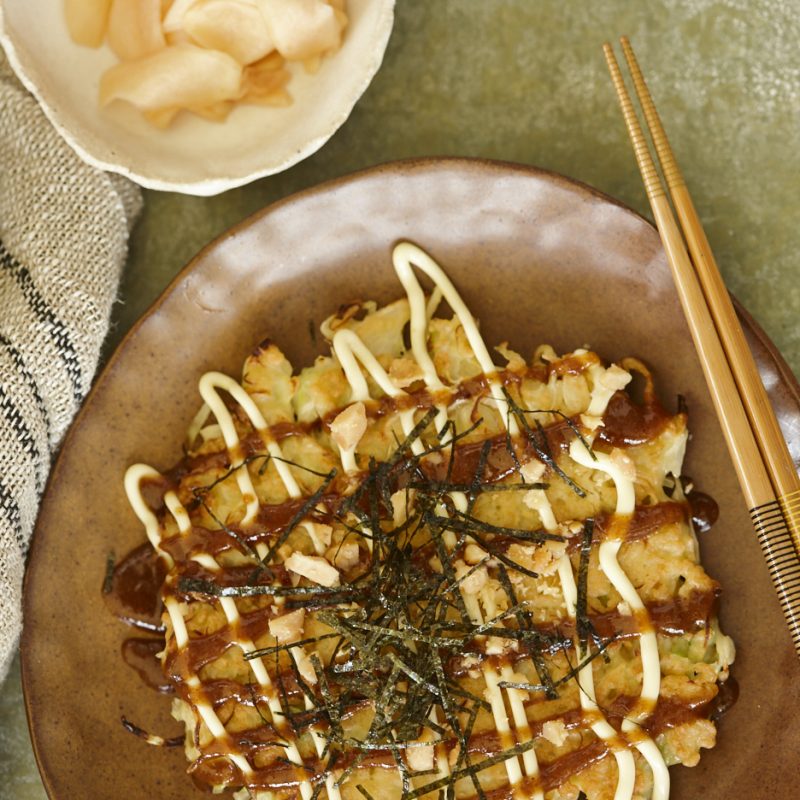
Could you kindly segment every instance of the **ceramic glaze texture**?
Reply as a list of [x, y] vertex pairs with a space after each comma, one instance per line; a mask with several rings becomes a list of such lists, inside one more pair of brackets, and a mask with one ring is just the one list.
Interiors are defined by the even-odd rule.
[[[471, 155], [510, 159], [551, 168], [591, 183], [643, 212], [648, 208], [599, 47], [602, 41], [627, 32], [637, 50], [728, 285], [766, 329], [793, 369], [800, 372], [800, 288], [796, 280], [800, 230], [793, 220], [800, 162], [796, 139], [800, 99], [796, 43], [800, 37], [796, 4], [783, 0], [667, 0], [586, 2], [555, 0], [406, 0], [398, 5], [394, 32], [381, 70], [342, 129], [317, 154], [287, 172], [208, 200], [148, 192], [144, 218], [135, 232], [131, 260], [115, 316], [115, 343], [202, 245], [265, 204], [325, 179], [393, 158], [437, 154]], [[19, 680], [13, 675], [0, 690], [0, 793], [15, 800], [44, 799], [23, 721]], [[800, 427], [796, 418], [784, 417], [791, 425], [796, 444]], [[773, 364], [770, 388], [781, 387]], [[729, 598], [740, 587], [726, 587]]]

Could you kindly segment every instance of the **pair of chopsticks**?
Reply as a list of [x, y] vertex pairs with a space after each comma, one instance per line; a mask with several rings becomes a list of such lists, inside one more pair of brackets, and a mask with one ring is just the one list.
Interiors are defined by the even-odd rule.
[[621, 45], [671, 200], [671, 205], [638, 120], [612, 47], [605, 43], [604, 52], [654, 217], [731, 458], [798, 655], [800, 657], [800, 480], [694, 206], [628, 38], [621, 37]]

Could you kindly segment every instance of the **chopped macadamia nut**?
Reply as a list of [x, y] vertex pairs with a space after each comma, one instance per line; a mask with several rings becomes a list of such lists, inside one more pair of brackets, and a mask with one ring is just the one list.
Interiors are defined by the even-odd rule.
[[562, 746], [566, 741], [568, 734], [565, 724], [562, 720], [549, 720], [542, 725], [542, 736], [557, 747]]
[[278, 642], [282, 644], [294, 642], [302, 637], [305, 614], [305, 609], [299, 609], [289, 613], [273, 619], [269, 621], [269, 629], [270, 633]]
[[546, 465], [541, 461], [534, 459], [522, 465], [520, 472], [526, 483], [536, 483], [540, 481], [546, 470]]
[[470, 543], [465, 547], [464, 558], [465, 562], [471, 566], [479, 563], [485, 559], [488, 554], [476, 544]]
[[542, 499], [546, 501], [546, 497], [543, 498], [543, 490], [529, 490], [523, 496], [523, 501], [526, 506], [532, 510], [538, 511], [542, 506]]
[[632, 616], [632, 611], [631, 606], [625, 601], [620, 601], [617, 606], [617, 611], [620, 615], [625, 616]]
[[393, 493], [390, 498], [393, 512], [393, 525], [399, 526], [406, 522], [408, 518], [408, 511], [412, 509], [414, 504], [415, 494], [414, 490], [402, 489]]
[[455, 562], [455, 569], [457, 578], [461, 580], [460, 586], [462, 591], [470, 595], [478, 594], [485, 586], [488, 580], [488, 573], [485, 567], [480, 567], [476, 569], [470, 568], [463, 561], [459, 560]]
[[345, 571], [357, 565], [360, 557], [360, 551], [357, 542], [345, 542], [334, 548], [333, 560], [336, 567], [341, 570]]
[[406, 760], [409, 768], [414, 771], [419, 772], [423, 772], [433, 769], [434, 763], [434, 745], [422, 745], [412, 744], [406, 748]]
[[502, 655], [508, 648], [506, 640], [492, 636], [488, 638], [485, 651], [487, 655]]
[[559, 533], [566, 538], [571, 538], [580, 534], [583, 530], [584, 524], [577, 520], [568, 520], [563, 522], [559, 526]]
[[287, 569], [317, 584], [328, 587], [338, 586], [340, 582], [340, 576], [338, 570], [329, 563], [325, 558], [317, 556], [308, 556], [295, 551], [284, 563]]
[[331, 424], [330, 429], [332, 438], [342, 451], [353, 451], [367, 430], [367, 419], [365, 405], [361, 401], [353, 404], [338, 414]]
[[315, 685], [318, 681], [317, 675], [313, 663], [308, 655], [302, 647], [295, 647], [291, 652], [299, 672], [304, 681], [310, 685]]

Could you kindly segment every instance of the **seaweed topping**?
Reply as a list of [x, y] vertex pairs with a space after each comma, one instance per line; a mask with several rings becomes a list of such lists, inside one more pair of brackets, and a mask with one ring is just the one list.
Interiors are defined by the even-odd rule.
[[[246, 652], [245, 659], [274, 658], [283, 720], [298, 738], [312, 726], [325, 743], [322, 758], [323, 774], [333, 774], [335, 763], [346, 764], [340, 784], [369, 753], [388, 753], [397, 765], [406, 800], [439, 790], [449, 798], [458, 779], [469, 778], [478, 797], [486, 796], [478, 776], [485, 769], [528, 751], [534, 742], [511, 743], [477, 760], [470, 744], [479, 712], [492, 710], [485, 699], [466, 690], [448, 665], [466, 653], [481, 653], [487, 636], [502, 643], [503, 648], [530, 659], [540, 680], [536, 685], [501, 681], [500, 688], [518, 688], [554, 699], [576, 670], [557, 680], [551, 675], [547, 657], [568, 644], [560, 634], [542, 632], [533, 623], [525, 602], [519, 601], [511, 577], [515, 572], [535, 580], [537, 573], [507, 555], [509, 542], [537, 545], [565, 540], [555, 533], [494, 525], [476, 515], [476, 500], [483, 492], [529, 490], [542, 484], [518, 483], [496, 484], [486, 478], [489, 447], [484, 446], [471, 480], [466, 485], [428, 478], [422, 464], [434, 453], [453, 452], [462, 436], [433, 431], [422, 453], [412, 453], [412, 443], [428, 431], [437, 409], [429, 409], [386, 462], [372, 463], [355, 488], [332, 509], [330, 518], [371, 540], [373, 554], [358, 574], [345, 586], [283, 585], [275, 580], [273, 557], [292, 531], [313, 513], [337, 476], [328, 472], [318, 490], [305, 500], [270, 544], [266, 554], [244, 582], [229, 586], [213, 573], [204, 578], [180, 577], [176, 592], [206, 598], [282, 597], [285, 607], [312, 610], [327, 632]], [[485, 571], [497, 582], [504, 610], [477, 621], [465, 606], [464, 586], [479, 571]], [[601, 652], [604, 646], [590, 624], [586, 609], [586, 573], [593, 526], [590, 520], [585, 526], [581, 556], [578, 627], [582, 640], [590, 636]], [[437, 768], [415, 772], [409, 765], [414, 748], [443, 746], [459, 753], [447, 776]], [[280, 667], [279, 657], [327, 641], [336, 646], [324, 665], [315, 651], [310, 657], [317, 680], [313, 686], [303, 677], [294, 658], [287, 659], [292, 679]], [[348, 736], [343, 721], [350, 710], [367, 703], [375, 712], [365, 736]], [[487, 555], [466, 570], [456, 564], [468, 543], [477, 544]], [[404, 521], [395, 526], [391, 497], [399, 488], [407, 488]], [[458, 510], [451, 496], [461, 490], [467, 497], [466, 510]], [[436, 555], [441, 567], [433, 570], [425, 554]], [[540, 434], [529, 429], [542, 453]], [[356, 527], [348, 522], [352, 515], [359, 521]]]

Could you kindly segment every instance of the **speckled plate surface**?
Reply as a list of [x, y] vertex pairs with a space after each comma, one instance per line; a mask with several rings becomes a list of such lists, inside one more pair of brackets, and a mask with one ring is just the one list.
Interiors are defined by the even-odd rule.
[[[391, 246], [400, 239], [413, 239], [441, 262], [481, 323], [488, 344], [506, 340], [526, 355], [541, 341], [566, 351], [588, 343], [609, 360], [636, 354], [654, 367], [662, 400], [670, 408], [679, 392], [687, 398], [692, 433], [686, 472], [721, 504], [720, 522], [701, 539], [704, 564], [723, 585], [722, 622], [738, 645], [734, 674], [742, 688], [739, 702], [721, 722], [718, 746], [694, 769], [673, 769], [673, 799], [784, 798], [797, 785], [800, 750], [800, 671], [719, 431], [655, 230], [636, 214], [594, 191], [556, 175], [507, 164], [461, 160], [430, 160], [391, 164], [317, 187], [267, 208], [202, 251], [130, 333], [103, 372], [70, 433], [51, 478], [34, 537], [26, 583], [23, 679], [34, 748], [50, 798], [60, 800], [158, 797], [165, 799], [203, 797], [186, 775], [182, 751], [152, 749], [121, 729], [120, 715], [165, 736], [181, 732], [169, 715], [169, 700], [146, 688], [118, 654], [127, 630], [107, 612], [100, 593], [108, 551], [123, 554], [145, 538], [121, 490], [125, 467], [140, 459], [164, 469], [177, 460], [185, 429], [198, 404], [196, 381], [205, 370], [221, 369], [237, 375], [250, 348], [268, 334], [299, 368], [317, 352], [310, 330], [341, 303], [359, 297], [387, 301], [401, 294], [390, 260]], [[800, 392], [790, 372], [762, 332], [744, 315], [746, 330], [796, 458], [800, 452]]]

